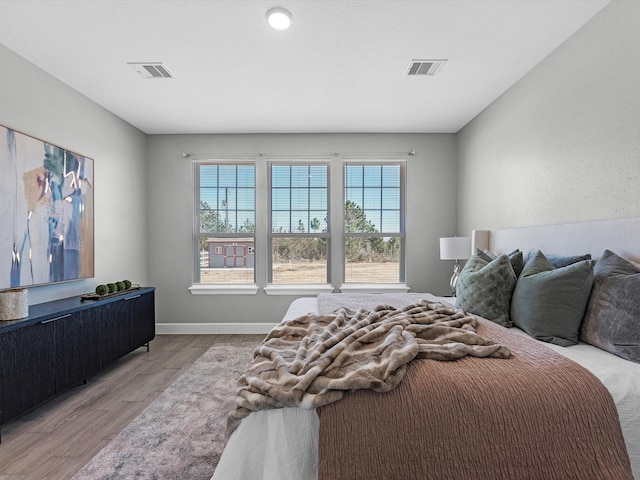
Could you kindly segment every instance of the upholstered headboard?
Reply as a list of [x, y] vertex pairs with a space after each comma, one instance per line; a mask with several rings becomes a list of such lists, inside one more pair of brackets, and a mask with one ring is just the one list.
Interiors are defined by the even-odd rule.
[[525, 256], [531, 251], [541, 250], [544, 254], [562, 256], [590, 253], [594, 259], [598, 259], [605, 249], [611, 250], [619, 255], [640, 264], [640, 217], [625, 218], [575, 223], [491, 230], [474, 230], [472, 234], [472, 249], [487, 249], [497, 254], [509, 253], [517, 248], [524, 252]]

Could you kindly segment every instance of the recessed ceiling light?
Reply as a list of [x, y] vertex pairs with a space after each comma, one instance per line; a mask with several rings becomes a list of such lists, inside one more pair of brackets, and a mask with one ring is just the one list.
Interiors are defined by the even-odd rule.
[[284, 30], [290, 27], [293, 18], [292, 14], [287, 10], [283, 8], [279, 7], [275, 7], [270, 9], [266, 13], [266, 17], [269, 24], [273, 28], [279, 30]]

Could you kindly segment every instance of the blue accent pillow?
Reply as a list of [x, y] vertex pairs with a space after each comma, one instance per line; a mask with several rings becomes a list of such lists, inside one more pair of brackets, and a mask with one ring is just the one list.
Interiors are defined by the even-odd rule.
[[[587, 254], [571, 256], [555, 256], [545, 255], [546, 259], [556, 268], [560, 268], [584, 260], [589, 260], [593, 257], [588, 252]], [[531, 258], [534, 254], [529, 254], [527, 261]]]
[[511, 317], [514, 324], [536, 339], [562, 346], [577, 345], [580, 328], [592, 287], [594, 260], [583, 260], [557, 269], [539, 250], [536, 253], [530, 256], [519, 278], [513, 294], [511, 306]]
[[581, 329], [580, 334], [580, 340], [595, 346], [626, 359], [640, 363], [640, 267], [617, 255], [609, 250], [605, 250], [594, 269], [594, 284]]

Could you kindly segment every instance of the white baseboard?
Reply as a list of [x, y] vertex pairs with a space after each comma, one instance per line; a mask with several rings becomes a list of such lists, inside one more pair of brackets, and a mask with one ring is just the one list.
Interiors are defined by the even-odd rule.
[[271, 331], [271, 329], [277, 325], [276, 323], [156, 323], [156, 334], [265, 334]]

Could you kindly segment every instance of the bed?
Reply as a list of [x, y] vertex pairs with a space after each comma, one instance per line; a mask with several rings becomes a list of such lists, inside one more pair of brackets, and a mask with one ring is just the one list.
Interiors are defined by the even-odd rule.
[[[230, 437], [213, 479], [278, 479], [315, 480], [319, 478], [462, 478], [442, 473], [454, 470], [438, 470], [462, 458], [473, 459], [466, 468], [477, 468], [475, 478], [483, 478], [484, 464], [493, 463], [492, 478], [634, 478], [618, 472], [583, 476], [579, 469], [574, 477], [553, 475], [556, 465], [536, 472], [535, 452], [526, 452], [527, 443], [517, 446], [522, 455], [510, 458], [508, 464], [500, 465], [501, 453], [491, 457], [493, 446], [506, 441], [499, 431], [486, 432], [501, 419], [491, 419], [479, 429], [482, 435], [470, 430], [454, 439], [430, 438], [431, 433], [447, 427], [428, 421], [426, 427], [416, 426], [409, 439], [402, 432], [411, 431], [416, 423], [415, 419], [396, 418], [397, 412], [409, 409], [413, 397], [422, 395], [418, 408], [431, 401], [426, 393], [406, 395], [416, 375], [424, 375], [411, 366], [407, 378], [390, 393], [358, 391], [335, 403], [315, 409], [281, 408], [256, 411], [244, 418]], [[568, 347], [534, 339], [518, 327], [504, 328], [479, 316], [481, 331], [490, 333], [520, 354], [520, 347], [536, 352], [552, 352], [552, 363], [561, 357], [577, 368], [587, 370], [606, 391], [614, 406], [614, 419], [618, 421], [632, 476], [640, 477], [640, 364], [581, 341]], [[501, 257], [517, 249], [528, 254], [540, 250], [558, 257], [589, 253], [597, 261], [607, 249], [636, 263], [640, 258], [640, 246], [633, 240], [640, 237], [640, 218], [491, 231], [473, 231], [473, 248]], [[291, 305], [281, 324], [329, 308], [332, 302], [322, 298], [298, 298]], [[494, 362], [502, 377], [510, 375], [499, 359], [462, 359], [447, 366], [446, 362], [418, 361], [409, 364], [428, 365], [445, 373], [461, 366], [455, 376], [463, 376], [470, 366], [482, 362]], [[352, 448], [359, 444], [370, 453], [365, 459], [375, 471], [387, 468], [391, 471], [374, 477], [357, 467]], [[396, 443], [412, 453], [395, 465], [393, 455], [387, 455], [385, 450], [377, 451], [378, 444]], [[347, 299], [355, 307], [371, 306], [381, 297], [370, 295], [359, 300], [337, 294], [330, 298], [338, 304]], [[410, 293], [402, 303], [409, 304], [420, 298], [449, 305], [458, 299], [433, 297], [427, 294]], [[365, 415], [378, 403], [390, 413], [381, 420]], [[349, 425], [349, 434], [326, 428], [326, 421], [332, 418], [334, 423]], [[443, 416], [448, 409], [438, 408], [434, 397], [432, 405], [439, 415], [426, 411], [419, 418]], [[325, 457], [329, 450], [333, 464], [346, 466], [335, 469], [319, 456], [321, 451]], [[415, 469], [415, 475], [399, 474], [401, 463]], [[472, 417], [481, 421], [491, 409], [485, 406]], [[545, 465], [558, 461], [558, 471], [564, 467], [564, 458], [544, 459]], [[399, 425], [408, 421], [408, 425], [395, 432], [387, 427], [390, 422]], [[605, 451], [614, 440], [606, 441], [594, 454]], [[594, 462], [597, 466], [612, 455], [608, 452]], [[437, 467], [431, 456], [443, 459], [444, 466]], [[543, 398], [542, 404], [556, 405], [561, 403]], [[628, 299], [638, 303], [638, 297]], [[439, 401], [447, 403], [444, 395]], [[616, 348], [638, 348], [626, 346]]]

